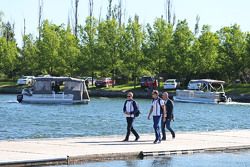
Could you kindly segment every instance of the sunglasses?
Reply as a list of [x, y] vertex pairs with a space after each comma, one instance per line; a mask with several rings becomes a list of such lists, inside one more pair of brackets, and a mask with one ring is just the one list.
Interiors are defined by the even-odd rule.
[[132, 96], [128, 96], [126, 97], [130, 97]]

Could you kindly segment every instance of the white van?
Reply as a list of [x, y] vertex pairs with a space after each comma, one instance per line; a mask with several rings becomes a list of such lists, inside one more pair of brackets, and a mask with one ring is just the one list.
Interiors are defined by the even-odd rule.
[[167, 79], [164, 83], [164, 89], [176, 89], [178, 85], [177, 81], [175, 80], [177, 79]]

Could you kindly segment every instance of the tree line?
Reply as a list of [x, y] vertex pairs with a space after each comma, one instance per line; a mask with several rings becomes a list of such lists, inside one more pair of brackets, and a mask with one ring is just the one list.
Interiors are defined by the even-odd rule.
[[57, 25], [47, 20], [43, 21], [39, 30], [39, 38], [35, 37], [31, 34], [23, 34], [23, 45], [19, 48], [15, 39], [14, 27], [11, 23], [2, 21], [0, 15], [0, 77], [13, 78], [23, 75], [36, 75], [49, 74], [55, 76], [68, 76], [77, 77], [79, 76], [110, 77], [124, 83], [130, 81], [136, 82], [140, 76], [146, 75], [167, 78], [175, 78], [188, 81], [189, 79], [200, 78], [207, 78], [220, 79], [228, 81], [233, 81], [236, 79], [240, 79], [245, 82], [249, 81], [250, 75], [250, 32], [242, 32], [239, 25], [226, 26], [213, 33], [209, 25], [203, 25], [200, 31], [197, 24], [195, 30], [191, 29], [186, 20], [179, 20], [175, 25], [162, 17], [156, 18], [153, 24], [142, 25], [139, 20], [139, 16], [130, 17], [126, 23], [120, 23], [117, 15], [111, 13], [109, 17], [104, 20], [97, 19], [93, 16], [87, 17], [84, 25], [78, 25], [76, 34], [69, 25]]

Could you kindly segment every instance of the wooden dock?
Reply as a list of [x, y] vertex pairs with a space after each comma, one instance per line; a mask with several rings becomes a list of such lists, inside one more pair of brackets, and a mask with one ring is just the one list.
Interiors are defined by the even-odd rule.
[[[44, 165], [52, 165], [71, 164], [81, 162], [99, 161], [108, 160], [126, 159], [137, 158], [147, 156], [181, 154], [198, 153], [212, 151], [229, 151], [246, 149], [250, 149], [250, 130], [236, 130], [232, 131], [197, 132], [177, 133], [175, 140], [170, 138], [166, 141], [164, 141], [160, 144], [153, 144], [154, 136], [153, 134], [145, 135], [141, 135], [139, 142], [121, 142], [124, 136], [89, 137], [75, 138], [53, 139], [20, 140], [0, 141], [0, 166], [21, 166]], [[133, 140], [134, 136], [131, 136], [131, 140]]]

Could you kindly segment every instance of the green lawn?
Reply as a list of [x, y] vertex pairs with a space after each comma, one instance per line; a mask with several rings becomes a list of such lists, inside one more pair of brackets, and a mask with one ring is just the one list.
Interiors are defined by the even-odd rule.
[[[127, 90], [134, 91], [143, 91], [146, 89], [144, 88], [140, 88], [142, 87], [138, 84], [135, 88], [134, 85], [131, 83], [127, 84], [115, 85], [114, 89], [113, 87], [111, 87], [105, 88], [107, 87], [101, 88], [91, 87], [88, 89], [96, 90], [101, 89], [99, 90], [115, 91], [129, 91]], [[157, 89], [162, 92], [162, 91], [166, 91], [163, 88], [163, 82], [159, 84], [161, 85], [160, 88]], [[174, 90], [170, 90], [167, 92], [175, 92]]]
[[[235, 94], [250, 94], [250, 84], [239, 84], [235, 85], [236, 84], [232, 85], [228, 85], [225, 87], [225, 91], [226, 93]], [[113, 89], [112, 87], [106, 88], [99, 88], [93, 87], [89, 89], [99, 90], [98, 89], [110, 91], [129, 91], [127, 90], [136, 91], [143, 90], [138, 84], [135, 89], [133, 85], [134, 84], [124, 84], [120, 85], [116, 85]], [[163, 83], [161, 83], [161, 87], [157, 89], [162, 92], [163, 91], [165, 91], [163, 88]], [[171, 92], [173, 93], [176, 91], [174, 90], [168, 90], [166, 91]]]
[[229, 85], [225, 87], [225, 89], [226, 93], [239, 94], [250, 94], [250, 84], [232, 84], [234, 85]]
[[[250, 96], [250, 84], [231, 84], [233, 85], [229, 85], [225, 86], [225, 89], [226, 93], [235, 94], [249, 94]], [[90, 87], [90, 90], [96, 90], [101, 89], [99, 90], [116, 91], [129, 91], [127, 90], [136, 91], [144, 91], [144, 89], [139, 86], [141, 85], [138, 85], [134, 88], [133, 84], [131, 83], [127, 84], [116, 85], [113, 89], [112, 87], [105, 88], [107, 87], [103, 88]], [[4, 81], [0, 81], [0, 88], [8, 87], [10, 88], [12, 87], [14, 88], [21, 87], [16, 85], [16, 82], [12, 81], [7, 81], [9, 82]], [[161, 87], [158, 90], [162, 92], [162, 91], [166, 91], [163, 88], [163, 83], [161, 83]], [[167, 92], [175, 92], [174, 90], [170, 90]]]
[[5, 87], [12, 87], [17, 86], [16, 83], [17, 82], [10, 82], [12, 81], [6, 82], [4, 82], [0, 81], [0, 88]]
[[137, 90], [142, 90], [142, 89], [138, 84], [135, 88], [133, 85], [134, 84], [124, 84], [120, 85], [115, 85], [114, 89], [112, 86], [107, 88], [105, 87], [101, 88], [97, 88], [94, 86], [95, 87], [90, 87], [90, 91], [92, 89], [98, 90], [98, 89], [110, 91], [123, 91], [132, 90], [130, 91]]

